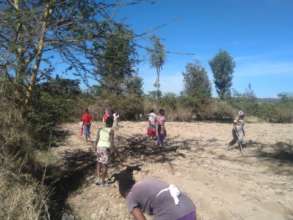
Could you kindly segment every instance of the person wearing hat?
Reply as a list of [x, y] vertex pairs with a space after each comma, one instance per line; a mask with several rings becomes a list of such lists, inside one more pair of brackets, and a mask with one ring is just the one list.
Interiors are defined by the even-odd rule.
[[244, 126], [244, 119], [245, 115], [243, 111], [239, 111], [238, 114], [238, 115], [234, 121], [233, 122], [232, 135], [233, 139], [229, 142], [228, 149], [230, 149], [233, 145], [237, 143], [239, 147], [240, 152], [242, 153], [242, 149], [243, 149], [245, 133]]

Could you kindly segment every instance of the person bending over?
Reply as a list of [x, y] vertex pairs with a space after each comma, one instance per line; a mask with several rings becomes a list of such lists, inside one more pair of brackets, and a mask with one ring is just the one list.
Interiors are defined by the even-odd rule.
[[155, 178], [149, 177], [142, 180], [136, 183], [133, 177], [131, 170], [127, 170], [123, 172], [129, 175], [116, 175], [116, 180], [118, 181], [120, 194], [125, 198], [127, 202], [128, 210], [133, 216], [135, 220], [146, 220], [144, 213], [145, 212], [154, 217], [154, 220], [196, 220], [196, 210], [195, 206], [190, 198], [184, 193], [180, 192], [176, 186], [167, 184], [167, 183], [162, 181]]

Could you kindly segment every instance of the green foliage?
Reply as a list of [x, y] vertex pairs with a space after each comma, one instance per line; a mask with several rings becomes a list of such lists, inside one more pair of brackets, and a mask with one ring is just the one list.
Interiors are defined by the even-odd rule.
[[152, 43], [152, 47], [149, 51], [150, 57], [150, 63], [152, 67], [156, 69], [157, 78], [155, 83], [154, 84], [155, 87], [157, 91], [156, 97], [158, 102], [160, 98], [160, 73], [165, 62], [166, 56], [166, 54], [164, 46], [161, 42], [159, 38], [155, 36], [152, 36], [151, 39]]
[[0, 12], [1, 16], [0, 23], [0, 43], [1, 47], [0, 66], [7, 79], [13, 80], [25, 89], [26, 98], [31, 100], [37, 84], [51, 76], [54, 69], [54, 63], [56, 60], [56, 56], [63, 61], [66, 66], [68, 71], [74, 71], [74, 74], [87, 82], [87, 77], [92, 76], [93, 60], [97, 58], [96, 48], [104, 46], [105, 38], [111, 28], [110, 21], [104, 19], [104, 14], [114, 6], [105, 2], [92, 0], [70, 1], [53, 1], [1, 1], [0, 6]]
[[240, 97], [232, 98], [229, 102], [233, 108], [240, 110], [240, 109], [244, 111], [247, 115], [254, 116], [255, 116], [266, 121], [276, 123], [288, 123], [293, 122], [293, 101], [283, 100], [260, 100], [256, 98], [252, 99], [248, 97], [242, 96]]
[[159, 71], [163, 68], [162, 67], [164, 64], [166, 57], [165, 49], [163, 44], [161, 43], [160, 38], [159, 38], [156, 36], [152, 36], [151, 39], [153, 46], [152, 50], [151, 48], [150, 51], [150, 63], [152, 67]]
[[216, 54], [216, 55], [209, 63], [213, 73], [214, 77], [214, 81], [218, 95], [219, 95], [220, 99], [224, 99], [225, 98], [230, 97], [231, 93], [232, 80], [233, 76], [233, 72], [235, 67], [235, 63], [232, 57], [227, 51], [221, 50]]
[[143, 89], [142, 91], [143, 83], [142, 78], [141, 78], [137, 76], [132, 76], [134, 77], [128, 78], [126, 85], [127, 86], [126, 93], [128, 95], [135, 95], [141, 97], [143, 94]]
[[93, 106], [94, 111], [99, 113], [104, 112], [104, 109], [109, 107], [120, 114], [121, 119], [133, 119], [137, 118], [139, 114], [143, 112], [143, 93], [142, 88], [143, 84], [142, 79], [135, 74], [135, 65], [137, 62], [133, 36], [132, 32], [124, 26], [120, 25], [116, 25], [112, 33], [106, 38], [105, 48], [99, 48], [99, 57], [95, 60], [96, 68], [96, 74], [98, 79], [99, 85], [91, 89], [92, 94], [97, 96], [98, 100], [98, 104]]
[[99, 55], [95, 61], [96, 67], [95, 71], [98, 79], [100, 88], [103, 93], [111, 93], [117, 95], [121, 95], [129, 85], [133, 89], [133, 85], [139, 86], [138, 78], [133, 78], [135, 72], [134, 67], [137, 62], [136, 57], [136, 53], [134, 45], [133, 37], [133, 33], [125, 27], [121, 25], [117, 25], [114, 29], [112, 33], [108, 35], [106, 39], [105, 48], [100, 49]]
[[158, 98], [159, 96], [159, 101], [161, 99], [162, 95], [163, 95], [161, 91], [149, 91], [149, 93], [147, 95], [148, 98], [154, 100], [152, 101], [156, 101]]
[[184, 82], [184, 94], [188, 96], [193, 97], [198, 100], [202, 102], [206, 102], [211, 96], [211, 87], [206, 70], [201, 66], [197, 63], [190, 63], [186, 65], [186, 69], [184, 73], [183, 72]]
[[91, 106], [92, 111], [96, 113], [98, 118], [101, 119], [105, 109], [107, 108], [111, 108], [114, 112], [118, 112], [121, 120], [135, 120], [139, 118], [139, 115], [143, 113], [144, 111], [143, 101], [143, 97], [133, 94], [131, 94], [124, 96], [121, 95], [119, 96], [112, 94], [105, 94], [105, 96], [100, 96], [96, 97], [96, 104], [92, 105]]

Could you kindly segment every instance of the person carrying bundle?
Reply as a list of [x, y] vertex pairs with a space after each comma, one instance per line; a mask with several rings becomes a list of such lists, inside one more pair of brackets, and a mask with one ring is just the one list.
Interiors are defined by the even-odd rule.
[[232, 135], [233, 139], [229, 142], [228, 149], [230, 149], [233, 145], [237, 143], [239, 147], [240, 152], [242, 153], [243, 148], [244, 144], [245, 131], [244, 128], [244, 119], [245, 115], [243, 111], [239, 111], [238, 114], [237, 118], [233, 121]]

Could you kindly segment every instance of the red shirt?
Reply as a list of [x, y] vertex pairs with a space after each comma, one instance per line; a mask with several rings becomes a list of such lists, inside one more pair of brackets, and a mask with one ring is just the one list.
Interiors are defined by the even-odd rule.
[[103, 116], [102, 120], [105, 124], [106, 120], [110, 117], [110, 115], [107, 111]]
[[90, 124], [92, 120], [92, 116], [88, 113], [84, 113], [81, 118], [81, 121], [85, 124]]

